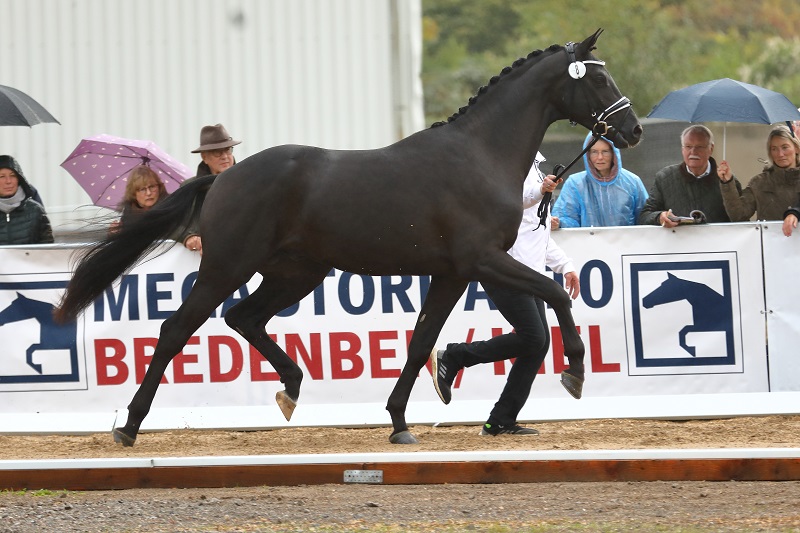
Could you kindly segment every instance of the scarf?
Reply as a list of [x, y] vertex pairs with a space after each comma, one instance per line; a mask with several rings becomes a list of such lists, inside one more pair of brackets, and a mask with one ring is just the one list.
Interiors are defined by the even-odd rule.
[[599, 172], [591, 162], [587, 160], [589, 163], [589, 172], [593, 178], [597, 181], [605, 183], [612, 181], [617, 178], [618, 171], [616, 157], [614, 157], [614, 160], [610, 168], [609, 176], [605, 177], [601, 176]]
[[18, 187], [16, 193], [9, 197], [0, 198], [0, 211], [1, 211], [7, 214], [19, 207], [24, 199], [26, 198], [25, 192], [23, 191], [22, 187]]

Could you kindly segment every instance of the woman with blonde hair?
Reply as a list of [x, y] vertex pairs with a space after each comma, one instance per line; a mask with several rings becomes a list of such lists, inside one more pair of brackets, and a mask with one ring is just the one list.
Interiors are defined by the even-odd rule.
[[145, 165], [140, 165], [132, 169], [128, 177], [125, 192], [122, 200], [119, 205], [121, 216], [118, 226], [123, 226], [142, 214], [168, 195], [164, 184], [155, 172], [149, 167]]
[[773, 127], [768, 136], [766, 146], [770, 163], [766, 165], [761, 173], [753, 177], [740, 194], [733, 185], [733, 175], [727, 161], [722, 161], [718, 167], [718, 175], [721, 181], [720, 185], [725, 209], [732, 221], [747, 221], [756, 212], [758, 220], [773, 221], [783, 220], [787, 208], [797, 204], [800, 191], [800, 144], [786, 125]]

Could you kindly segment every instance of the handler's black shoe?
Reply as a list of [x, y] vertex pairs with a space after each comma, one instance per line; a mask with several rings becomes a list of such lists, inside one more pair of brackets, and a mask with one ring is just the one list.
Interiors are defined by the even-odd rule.
[[484, 425], [480, 433], [481, 436], [495, 436], [503, 434], [518, 435], [538, 435], [539, 433], [537, 429], [523, 427], [516, 424], [504, 426], [497, 424], [491, 424], [487, 422]]
[[451, 392], [451, 388], [457, 374], [458, 370], [454, 365], [448, 363], [444, 361], [445, 350], [438, 350], [435, 348], [431, 351], [430, 356], [433, 384], [438, 395], [444, 404], [449, 404], [452, 396]]

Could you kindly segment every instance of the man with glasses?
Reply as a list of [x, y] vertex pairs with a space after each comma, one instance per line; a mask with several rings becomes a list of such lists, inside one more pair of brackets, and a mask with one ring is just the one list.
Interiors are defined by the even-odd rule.
[[[191, 153], [199, 153], [202, 160], [198, 165], [196, 177], [219, 174], [234, 165], [233, 147], [242, 141], [233, 140], [222, 124], [204, 126], [201, 130], [200, 139], [200, 146]], [[194, 220], [182, 235], [181, 241], [187, 249], [202, 253], [202, 241], [196, 226], [198, 221]]]
[[[714, 145], [713, 133], [706, 127], [701, 125], [692, 125], [684, 130], [681, 135], [682, 163], [665, 167], [656, 174], [655, 181], [649, 192], [649, 197], [639, 217], [638, 223], [644, 225], [659, 225], [671, 229], [679, 224], [678, 217], [690, 217], [693, 210], [701, 211], [705, 216], [705, 222], [731, 222], [724, 207], [720, 187], [720, 181], [717, 175], [717, 164], [712, 156]], [[741, 192], [741, 183], [734, 177], [737, 189]]]
[[[552, 210], [554, 228], [621, 226], [635, 225], [648, 197], [646, 189], [639, 176], [623, 168], [620, 150], [610, 141], [601, 137], [583, 156], [585, 171], [570, 175], [564, 184]], [[595, 136], [589, 132], [582, 146], [584, 150]]]

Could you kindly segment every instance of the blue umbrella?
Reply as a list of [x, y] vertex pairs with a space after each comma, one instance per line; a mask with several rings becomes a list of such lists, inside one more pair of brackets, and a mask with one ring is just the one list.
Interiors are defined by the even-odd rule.
[[736, 122], [772, 124], [785, 121], [800, 120], [800, 111], [785, 95], [757, 86], [725, 78], [701, 83], [670, 92], [648, 113], [648, 118], [662, 118], [692, 122]]

